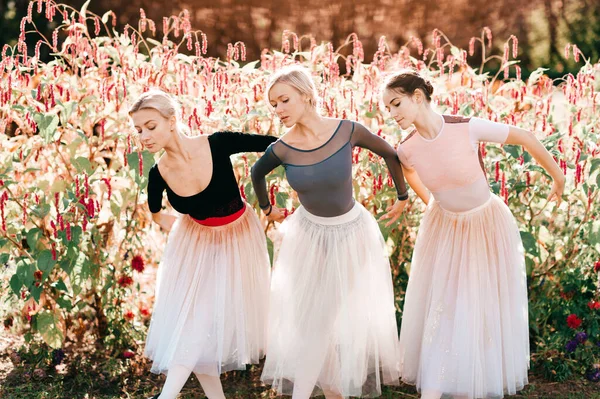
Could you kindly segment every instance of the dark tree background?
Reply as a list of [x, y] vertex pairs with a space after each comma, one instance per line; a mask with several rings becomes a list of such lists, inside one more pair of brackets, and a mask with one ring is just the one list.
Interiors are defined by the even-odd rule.
[[[118, 17], [117, 29], [121, 30], [128, 23], [136, 27], [142, 7], [148, 18], [155, 20], [160, 38], [163, 18], [188, 8], [194, 29], [201, 29], [209, 38], [209, 56], [225, 56], [228, 43], [242, 41], [246, 44], [248, 60], [258, 59], [263, 48], [280, 48], [282, 32], [287, 29], [300, 35], [311, 34], [318, 42], [330, 41], [336, 46], [341, 45], [350, 33], [355, 32], [363, 43], [367, 62], [371, 60], [380, 36], [385, 35], [392, 50], [396, 50], [414, 35], [429, 44], [432, 29], [437, 28], [446, 34], [455, 45], [467, 49], [471, 36], [480, 36], [483, 26], [490, 26], [494, 35], [494, 45], [500, 48], [505, 40], [512, 34], [519, 38], [519, 57], [525, 76], [532, 70], [540, 66], [549, 66], [558, 74], [574, 67], [573, 62], [564, 60], [564, 48], [567, 42], [574, 43], [595, 62], [600, 54], [600, 0], [505, 0], [501, 1], [473, 0], [336, 0], [325, 2], [318, 0], [181, 0], [161, 1], [139, 0], [92, 0], [87, 9], [101, 15], [112, 9]], [[14, 45], [19, 35], [19, 24], [27, 9], [28, 0], [0, 0], [0, 47], [5, 44]], [[40, 31], [49, 37], [53, 28], [45, 19], [34, 12], [34, 19]], [[64, 1], [77, 9], [83, 5], [84, 0]], [[472, 58], [475, 64], [481, 59], [479, 53]], [[30, 52], [35, 46], [35, 40], [31, 37]]]

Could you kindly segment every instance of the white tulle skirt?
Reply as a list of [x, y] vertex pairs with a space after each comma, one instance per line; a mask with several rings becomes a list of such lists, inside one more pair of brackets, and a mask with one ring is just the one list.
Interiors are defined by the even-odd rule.
[[296, 391], [300, 398], [329, 391], [348, 396], [378, 396], [381, 392], [381, 384], [399, 383], [398, 340], [391, 273], [383, 239], [376, 220], [357, 202], [352, 210], [342, 216], [326, 218], [313, 215], [301, 207], [281, 225], [283, 237], [273, 270], [267, 354], [262, 379], [280, 394], [291, 394]]
[[421, 222], [414, 251], [405, 301], [400, 338], [400, 353], [402, 381], [416, 385], [420, 391], [435, 391], [467, 398], [501, 398], [505, 394], [514, 394], [527, 384], [529, 363], [528, 311], [524, 252], [518, 227], [509, 209], [499, 197], [492, 195], [485, 204], [467, 212], [455, 213], [443, 210], [435, 200], [431, 202]]
[[266, 343], [266, 325], [270, 277], [270, 265], [264, 233], [257, 216], [251, 207], [247, 205], [244, 214], [230, 224], [214, 227], [200, 225], [187, 215], [180, 216], [173, 226], [158, 270], [157, 285], [154, 309], [146, 341], [145, 354], [153, 361], [151, 371], [155, 373], [167, 373], [170, 367], [176, 365], [184, 366], [197, 373], [215, 375], [234, 369], [244, 369], [246, 364], [257, 363], [264, 354]]

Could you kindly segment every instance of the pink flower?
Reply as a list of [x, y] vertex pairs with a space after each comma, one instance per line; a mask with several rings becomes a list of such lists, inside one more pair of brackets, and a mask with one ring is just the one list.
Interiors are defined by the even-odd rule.
[[132, 358], [135, 354], [134, 352], [129, 350], [125, 350], [123, 353], [123, 356], [126, 358]]
[[569, 328], [574, 329], [578, 329], [581, 325], [582, 324], [582, 320], [575, 314], [572, 314], [567, 317], [567, 324]]
[[595, 263], [594, 270], [596, 272], [600, 272], [600, 261], [598, 261]]

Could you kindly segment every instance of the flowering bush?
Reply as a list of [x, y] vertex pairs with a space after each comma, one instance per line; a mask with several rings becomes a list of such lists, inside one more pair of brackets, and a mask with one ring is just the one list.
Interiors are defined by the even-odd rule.
[[[472, 39], [468, 50], [458, 49], [440, 31], [433, 31], [430, 48], [414, 37], [396, 53], [391, 53], [383, 36], [371, 64], [365, 61], [361, 43], [353, 33], [344, 44], [353, 50], [346, 57], [330, 43], [318, 44], [311, 38], [284, 31], [281, 50], [264, 50], [260, 60], [246, 61], [244, 43], [230, 44], [225, 59], [206, 58], [207, 36], [191, 28], [187, 12], [163, 19], [163, 37], [156, 41], [155, 23], [142, 15], [137, 27], [127, 26], [122, 33], [109, 28], [116, 18], [111, 11], [100, 17], [87, 11], [87, 3], [80, 11], [50, 0], [31, 1], [28, 15], [21, 22], [21, 36], [16, 47], [4, 46], [0, 66], [0, 132], [3, 150], [0, 160], [0, 263], [4, 265], [3, 295], [19, 309], [5, 316], [5, 329], [24, 329], [30, 342], [40, 336], [49, 347], [60, 350], [66, 340], [77, 340], [86, 319], [95, 337], [117, 356], [131, 358], [143, 335], [152, 299], [147, 287], [149, 266], [157, 264], [165, 236], [151, 223], [145, 201], [148, 170], [156, 160], [140, 146], [127, 115], [128, 102], [153, 85], [175, 94], [182, 102], [182, 119], [192, 134], [204, 134], [223, 129], [279, 135], [283, 130], [263, 97], [266, 81], [273, 71], [286, 64], [299, 63], [310, 69], [316, 79], [323, 115], [358, 120], [395, 146], [402, 136], [395, 123], [382, 112], [378, 97], [383, 75], [403, 67], [414, 67], [435, 83], [434, 105], [443, 112], [481, 117], [513, 124], [536, 132], [568, 177], [563, 204], [558, 208], [546, 201], [550, 179], [522, 147], [482, 145], [492, 190], [503, 198], [517, 218], [525, 248], [529, 290], [531, 337], [534, 363], [551, 378], [564, 379], [576, 373], [597, 381], [600, 368], [600, 299], [598, 292], [600, 237], [597, 202], [600, 182], [598, 90], [597, 77], [600, 65], [587, 60], [574, 44], [564, 50], [583, 66], [578, 73], [553, 82], [540, 68], [524, 82], [519, 74], [517, 37], [511, 36], [504, 46], [504, 55], [485, 55], [483, 60], [471, 60], [476, 45], [490, 50], [493, 38], [489, 29]], [[423, 205], [413, 196], [401, 223], [391, 228], [381, 227], [391, 249], [399, 322], [410, 260]], [[354, 150], [355, 196], [378, 216], [396, 196], [383, 163], [367, 151]], [[271, 200], [292, 212], [298, 204], [280, 169], [269, 175]], [[51, 38], [42, 37], [30, 58], [24, 36], [37, 33], [30, 15], [44, 12], [57, 26]], [[242, 194], [250, 204], [257, 205], [247, 172], [257, 156], [247, 153], [234, 159]], [[47, 64], [39, 62], [39, 47], [48, 46], [57, 57]], [[503, 65], [496, 77], [483, 70], [491, 59]]]

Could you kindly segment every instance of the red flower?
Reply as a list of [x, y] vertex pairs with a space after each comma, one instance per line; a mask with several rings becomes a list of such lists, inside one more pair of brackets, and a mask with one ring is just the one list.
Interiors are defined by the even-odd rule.
[[41, 280], [43, 276], [43, 272], [41, 270], [37, 270], [36, 272], [35, 270], [34, 276], [36, 280]]
[[593, 300], [589, 302], [588, 303], [588, 307], [592, 310], [596, 310], [600, 309], [600, 302], [597, 302]]
[[118, 283], [119, 285], [123, 287], [127, 287], [133, 284], [133, 279], [129, 276], [123, 276], [119, 278]]
[[129, 350], [125, 350], [123, 353], [123, 356], [126, 358], [132, 358], [135, 354], [134, 352]]
[[581, 325], [582, 324], [582, 320], [575, 314], [572, 314], [567, 317], [567, 324], [569, 328], [574, 329], [578, 329]]
[[144, 260], [141, 255], [137, 255], [133, 257], [131, 264], [132, 268], [140, 273], [144, 271]]
[[128, 311], [124, 314], [124, 318], [128, 321], [132, 321], [133, 320], [135, 316], [133, 312], [132, 311]]
[[150, 316], [150, 311], [146, 308], [141, 308], [140, 310], [140, 314], [144, 317], [146, 317]]
[[600, 272], [600, 261], [598, 261], [595, 263], [594, 270], [596, 272]]

